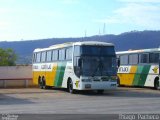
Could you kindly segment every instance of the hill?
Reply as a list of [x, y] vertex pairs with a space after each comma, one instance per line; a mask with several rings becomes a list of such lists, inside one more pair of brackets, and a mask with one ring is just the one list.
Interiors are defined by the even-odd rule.
[[133, 49], [143, 49], [152, 48], [156, 48], [160, 46], [160, 31], [131, 31], [133, 32], [129, 32], [123, 33], [119, 35], [108, 35], [94, 36], [82, 38], [52, 38], [36, 40], [21, 41], [5, 42], [0, 42], [0, 47], [5, 48], [12, 48], [18, 54], [19, 58], [17, 62], [17, 63], [22, 64], [26, 64], [31, 63], [32, 53], [35, 48], [42, 48], [50, 46], [56, 44], [67, 42], [86, 41], [97, 41], [110, 42], [115, 44], [116, 51], [119, 51]]

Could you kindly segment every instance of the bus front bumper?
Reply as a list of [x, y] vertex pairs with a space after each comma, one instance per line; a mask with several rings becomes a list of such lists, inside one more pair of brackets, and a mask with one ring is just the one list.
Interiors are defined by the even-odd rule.
[[79, 85], [78, 90], [103, 90], [116, 89], [117, 87], [117, 82], [81, 82]]

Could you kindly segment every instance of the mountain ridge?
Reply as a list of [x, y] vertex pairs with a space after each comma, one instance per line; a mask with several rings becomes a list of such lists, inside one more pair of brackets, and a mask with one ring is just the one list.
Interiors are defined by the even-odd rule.
[[123, 51], [131, 49], [143, 49], [154, 48], [158, 48], [160, 45], [160, 31], [130, 31], [132, 32], [127, 32], [117, 35], [112, 34], [106, 35], [97, 35], [88, 37], [70, 38], [51, 38], [35, 40], [21, 41], [11, 41], [7, 42], [7, 41], [0, 42], [0, 48], [12, 48], [16, 53], [19, 56], [18, 59], [17, 63], [22, 64], [26, 64], [31, 63], [32, 53], [35, 48], [43, 48], [48, 47], [52, 45], [57, 44], [68, 42], [88, 41], [96, 41], [109, 42], [114, 44], [115, 46], [116, 51]]

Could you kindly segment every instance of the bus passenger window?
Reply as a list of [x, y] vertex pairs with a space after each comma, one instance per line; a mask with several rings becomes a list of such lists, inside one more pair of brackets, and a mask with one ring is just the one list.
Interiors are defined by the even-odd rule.
[[41, 53], [39, 53], [41, 52], [37, 53], [36, 60], [36, 62], [40, 62], [41, 57]]
[[65, 49], [60, 49], [59, 52], [59, 60], [65, 60]]
[[42, 52], [41, 58], [41, 62], [45, 62], [46, 60], [46, 52]]
[[128, 62], [128, 55], [123, 55], [121, 56], [120, 57], [120, 63], [121, 65], [125, 65], [126, 64], [127, 66]]
[[148, 63], [149, 59], [149, 54], [145, 53], [146, 54], [139, 54], [139, 63]]
[[52, 53], [52, 61], [57, 61], [58, 59], [58, 50], [53, 50]]
[[149, 63], [158, 63], [159, 61], [159, 53], [150, 53], [149, 56]]
[[32, 60], [34, 64], [36, 61], [36, 55], [38, 54], [34, 53], [33, 56], [33, 60]]
[[66, 49], [66, 60], [71, 60], [72, 58], [72, 47], [70, 47]]
[[47, 51], [47, 62], [50, 62], [51, 61], [51, 57], [52, 51]]
[[130, 55], [129, 56], [129, 64], [138, 64], [138, 54], [132, 54]]

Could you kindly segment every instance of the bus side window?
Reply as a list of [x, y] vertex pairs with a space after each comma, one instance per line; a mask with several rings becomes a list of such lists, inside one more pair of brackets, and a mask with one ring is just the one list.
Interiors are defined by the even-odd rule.
[[142, 53], [144, 54], [139, 54], [139, 63], [148, 63], [149, 61], [149, 54], [147, 53]]
[[58, 50], [53, 50], [52, 53], [52, 61], [57, 61], [58, 59]]
[[149, 63], [158, 63], [159, 61], [159, 53], [150, 53], [149, 56]]
[[59, 52], [59, 60], [65, 60], [65, 49], [60, 49]]
[[42, 51], [41, 58], [41, 62], [45, 62], [46, 60], [46, 51], [44, 51], [43, 53]]
[[121, 55], [120, 58], [120, 64], [123, 65], [127, 65], [128, 63], [128, 55]]
[[35, 63], [36, 61], [36, 53], [34, 53], [33, 56], [33, 58], [32, 62]]
[[41, 58], [41, 52], [37, 53], [36, 57], [36, 61], [37, 63], [40, 62]]
[[71, 60], [72, 58], [72, 47], [70, 47], [66, 49], [66, 60]]
[[45, 61], [50, 62], [51, 61], [51, 57], [52, 51], [47, 51], [47, 60]]
[[130, 54], [129, 57], [129, 64], [133, 65], [138, 64], [138, 54]]

